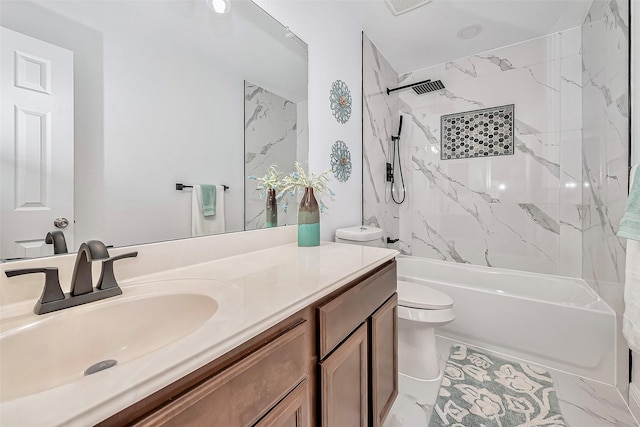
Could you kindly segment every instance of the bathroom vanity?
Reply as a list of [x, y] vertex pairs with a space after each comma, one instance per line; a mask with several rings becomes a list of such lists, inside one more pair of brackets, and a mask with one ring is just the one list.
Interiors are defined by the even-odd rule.
[[[165, 297], [175, 305], [156, 316], [151, 312], [133, 315], [121, 329], [136, 330], [136, 315], [172, 325], [197, 317], [201, 306], [213, 309], [197, 325], [169, 339], [170, 325], [147, 334], [167, 342], [155, 349], [139, 348], [145, 336], [125, 346], [105, 350], [104, 358], [119, 359], [119, 365], [83, 378], [84, 365], [55, 384], [39, 385], [40, 377], [50, 374], [27, 374], [33, 390], [3, 399], [0, 409], [1, 425], [126, 425], [315, 426], [380, 426], [397, 395], [397, 343], [396, 250], [327, 243], [315, 248], [298, 248], [295, 242], [295, 227], [284, 227], [278, 230], [266, 230], [136, 247], [139, 257], [122, 261], [121, 270], [115, 269], [124, 294], [104, 301], [41, 316], [31, 313], [42, 281], [20, 277], [16, 283], [1, 278], [3, 341], [10, 331], [32, 333], [57, 319], [77, 317], [83, 321], [114, 305]], [[66, 284], [64, 259], [57, 257], [23, 262], [20, 267], [51, 262], [61, 269], [61, 283]], [[83, 355], [100, 346], [116, 331], [85, 342], [77, 352]], [[44, 350], [36, 347], [21, 352], [27, 360], [30, 351], [41, 355]], [[58, 350], [48, 349], [52, 357], [65, 353], [63, 342]], [[79, 358], [79, 365], [97, 361]], [[127, 346], [138, 352], [128, 357]], [[167, 257], [167, 248], [172, 253], [183, 256]], [[14, 289], [23, 289], [22, 295], [13, 294]], [[184, 309], [177, 301], [185, 299]], [[31, 292], [36, 298], [25, 298]]]
[[238, 348], [102, 422], [102, 426], [130, 424], [141, 426], [159, 426], [213, 425], [228, 426], [316, 425], [331, 426], [368, 426], [370, 418], [375, 426], [381, 425], [397, 394], [397, 309], [395, 261], [389, 261], [301, 310]]

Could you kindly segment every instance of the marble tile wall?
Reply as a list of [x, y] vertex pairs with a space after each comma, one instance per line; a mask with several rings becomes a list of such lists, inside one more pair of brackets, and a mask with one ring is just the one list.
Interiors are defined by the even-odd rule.
[[[625, 207], [628, 189], [629, 135], [628, 92], [629, 2], [625, 0], [595, 0], [582, 27], [583, 138], [582, 166], [583, 170], [583, 259], [582, 276], [617, 313], [618, 325], [622, 324], [626, 239], [620, 239], [615, 235]], [[628, 348], [619, 325], [617, 329], [618, 385], [624, 395], [628, 380]]]
[[[582, 107], [581, 32], [580, 27], [409, 73], [400, 77], [401, 84], [439, 78], [447, 88], [420, 96], [409, 90], [400, 93], [399, 108], [407, 123], [403, 152], [410, 188], [408, 202], [400, 208], [401, 250], [413, 255], [459, 262], [578, 277], [582, 274], [581, 237], [582, 193], [581, 189]], [[489, 158], [440, 160], [440, 116], [508, 104], [515, 104], [515, 155]]]
[[[306, 125], [298, 131], [297, 126], [297, 112], [298, 108], [296, 104], [271, 92], [249, 82], [245, 82], [245, 230], [264, 228], [266, 223], [265, 209], [266, 199], [260, 197], [260, 192], [254, 190], [257, 186], [257, 181], [246, 179], [247, 176], [263, 176], [270, 165], [277, 165], [280, 171], [287, 173], [294, 170], [294, 163], [298, 157], [297, 140], [300, 133], [301, 140], [308, 139], [308, 131]], [[290, 197], [290, 209], [285, 213], [282, 208], [283, 201], [279, 201], [278, 218], [278, 225], [297, 224], [297, 210], [295, 197]], [[307, 158], [301, 152], [300, 158]], [[308, 141], [306, 145], [308, 151]]]
[[392, 148], [391, 141], [391, 136], [397, 133], [399, 123], [398, 102], [399, 98], [397, 92], [387, 95], [386, 89], [398, 86], [398, 78], [397, 74], [368, 38], [363, 35], [363, 181], [363, 224], [379, 227], [386, 231], [383, 238], [398, 238], [399, 228], [399, 208], [392, 200], [390, 196], [390, 184], [386, 182], [386, 163], [391, 161]]
[[[405, 253], [419, 256], [584, 278], [615, 306], [620, 306], [621, 288], [617, 285], [624, 282], [624, 241], [614, 236], [626, 200], [628, 147], [628, 2], [621, 0], [595, 0], [583, 26], [398, 76], [366, 36], [363, 43], [364, 141], [363, 211], [365, 224], [382, 226], [392, 238], [398, 232], [401, 240], [397, 246]], [[516, 115], [515, 156], [486, 159], [440, 160], [440, 115], [515, 103]], [[397, 129], [397, 111], [404, 115], [403, 135], [400, 144], [409, 198], [399, 208], [390, 201], [384, 179], [384, 165], [390, 154], [390, 137]], [[447, 89], [422, 95], [407, 90], [399, 92], [399, 99], [384, 94], [385, 87], [428, 79], [441, 79]]]
[[624, 284], [625, 240], [614, 236], [626, 204], [628, 181], [629, 128], [628, 105], [628, 48], [629, 44], [628, 2], [615, 0], [595, 0], [584, 22], [582, 37], [583, 51], [583, 121], [584, 145], [582, 163], [584, 177], [583, 198], [586, 209], [583, 222], [583, 278], [596, 287], [609, 283]]

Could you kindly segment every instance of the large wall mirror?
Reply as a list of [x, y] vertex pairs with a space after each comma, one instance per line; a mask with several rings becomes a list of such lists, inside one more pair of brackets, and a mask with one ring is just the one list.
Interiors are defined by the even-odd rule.
[[[258, 215], [262, 202], [253, 182], [247, 182], [246, 175], [263, 175], [272, 162], [291, 169], [295, 160], [307, 162], [307, 45], [251, 1], [233, 1], [230, 13], [217, 15], [204, 0], [69, 0], [51, 1], [3, 0], [0, 4], [1, 127], [0, 132], [0, 261], [54, 254], [53, 246], [45, 242], [48, 231], [63, 231], [68, 251], [73, 253], [83, 240], [98, 239], [113, 247], [191, 237], [201, 232], [193, 229], [192, 185], [227, 186], [217, 197], [215, 232], [230, 232], [263, 227]], [[283, 217], [280, 226], [296, 220]], [[279, 108], [295, 112], [295, 117], [283, 113]]]

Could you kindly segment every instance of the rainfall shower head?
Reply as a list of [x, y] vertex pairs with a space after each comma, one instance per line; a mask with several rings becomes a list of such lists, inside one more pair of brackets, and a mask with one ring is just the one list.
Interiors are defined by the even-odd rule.
[[414, 92], [419, 95], [427, 93], [438, 90], [444, 89], [445, 87], [441, 80], [434, 81], [429, 81], [412, 87]]
[[391, 92], [407, 88], [412, 88], [416, 94], [420, 95], [434, 91], [444, 89], [445, 87], [441, 80], [432, 81], [430, 80], [423, 81], [407, 85], [392, 89], [387, 88], [387, 92], [388, 96]]

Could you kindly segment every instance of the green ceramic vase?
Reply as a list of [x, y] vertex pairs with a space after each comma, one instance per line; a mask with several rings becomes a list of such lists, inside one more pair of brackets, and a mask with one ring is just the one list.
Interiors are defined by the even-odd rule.
[[269, 189], [267, 193], [266, 204], [266, 227], [268, 228], [273, 227], [277, 227], [278, 220], [277, 217], [277, 206], [276, 193], [275, 189]]
[[299, 206], [298, 217], [298, 246], [303, 247], [311, 247], [320, 245], [320, 234], [319, 211], [319, 207], [312, 188], [307, 186]]

